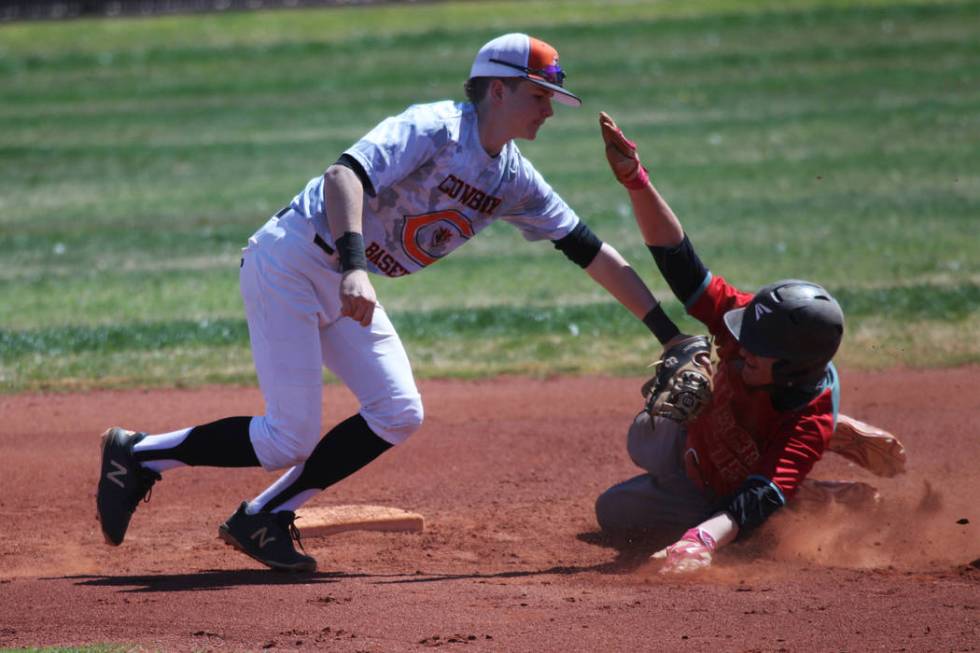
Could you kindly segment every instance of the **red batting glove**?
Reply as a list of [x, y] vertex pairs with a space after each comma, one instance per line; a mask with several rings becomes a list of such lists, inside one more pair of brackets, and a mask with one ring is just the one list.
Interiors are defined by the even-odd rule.
[[675, 543], [653, 554], [652, 558], [664, 560], [664, 564], [658, 573], [665, 574], [684, 574], [704, 569], [710, 566], [712, 562], [713, 553], [718, 546], [711, 535], [697, 527], [690, 529]]
[[630, 190], [641, 190], [647, 187], [649, 180], [648, 172], [642, 164], [639, 157], [635, 143], [627, 138], [609, 115], [600, 111], [600, 127], [602, 136], [605, 143], [607, 160], [617, 180]]

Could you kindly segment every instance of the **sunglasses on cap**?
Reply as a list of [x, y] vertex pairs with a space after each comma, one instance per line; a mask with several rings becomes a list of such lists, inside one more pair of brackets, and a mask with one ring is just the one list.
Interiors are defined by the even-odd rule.
[[529, 75], [537, 76], [550, 83], [562, 86], [566, 75], [559, 65], [552, 65], [542, 69], [533, 69], [495, 58], [489, 58], [490, 62], [502, 65], [519, 70]]

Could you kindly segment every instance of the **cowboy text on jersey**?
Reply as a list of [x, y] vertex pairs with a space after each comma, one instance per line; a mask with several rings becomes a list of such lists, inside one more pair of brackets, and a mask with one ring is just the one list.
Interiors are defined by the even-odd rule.
[[498, 207], [502, 200], [487, 193], [450, 174], [438, 186], [439, 190], [451, 198], [456, 199], [463, 205], [480, 212], [489, 215]]

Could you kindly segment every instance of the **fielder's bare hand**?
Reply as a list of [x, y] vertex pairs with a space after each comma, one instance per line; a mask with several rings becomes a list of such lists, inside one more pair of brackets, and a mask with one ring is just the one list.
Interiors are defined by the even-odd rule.
[[367, 271], [359, 269], [353, 269], [344, 273], [340, 286], [341, 315], [350, 318], [366, 327], [371, 323], [377, 302], [375, 290], [370, 282]]

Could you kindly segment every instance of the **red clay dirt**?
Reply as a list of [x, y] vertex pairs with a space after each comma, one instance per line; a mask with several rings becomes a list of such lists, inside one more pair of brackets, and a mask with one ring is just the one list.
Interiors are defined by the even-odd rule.
[[[639, 380], [606, 377], [422, 382], [428, 420], [420, 432], [360, 473], [314, 499], [313, 505], [368, 503], [404, 508], [424, 514], [427, 528], [422, 534], [353, 532], [305, 542], [321, 566], [315, 576], [272, 573], [216, 540], [216, 526], [275, 477], [260, 470], [188, 468], [170, 471], [137, 513], [122, 547], [105, 546], [94, 515], [100, 432], [113, 423], [156, 432], [262, 410], [261, 396], [252, 388], [0, 396], [0, 524], [0, 647], [110, 643], [150, 650], [248, 650], [413, 651], [435, 648], [493, 651], [973, 651], [980, 649], [980, 436], [980, 367], [935, 371], [843, 372], [843, 411], [892, 431], [904, 441], [909, 455], [908, 474], [880, 480], [830, 453], [814, 470], [814, 478], [871, 481], [885, 498], [877, 511], [782, 511], [752, 538], [722, 551], [713, 569], [690, 579], [662, 578], [646, 563], [651, 543], [613, 543], [598, 535], [593, 500], [605, 488], [636, 473], [624, 449], [626, 429], [639, 405]], [[332, 385], [324, 395], [327, 423], [351, 415], [356, 405], [346, 389]]]

